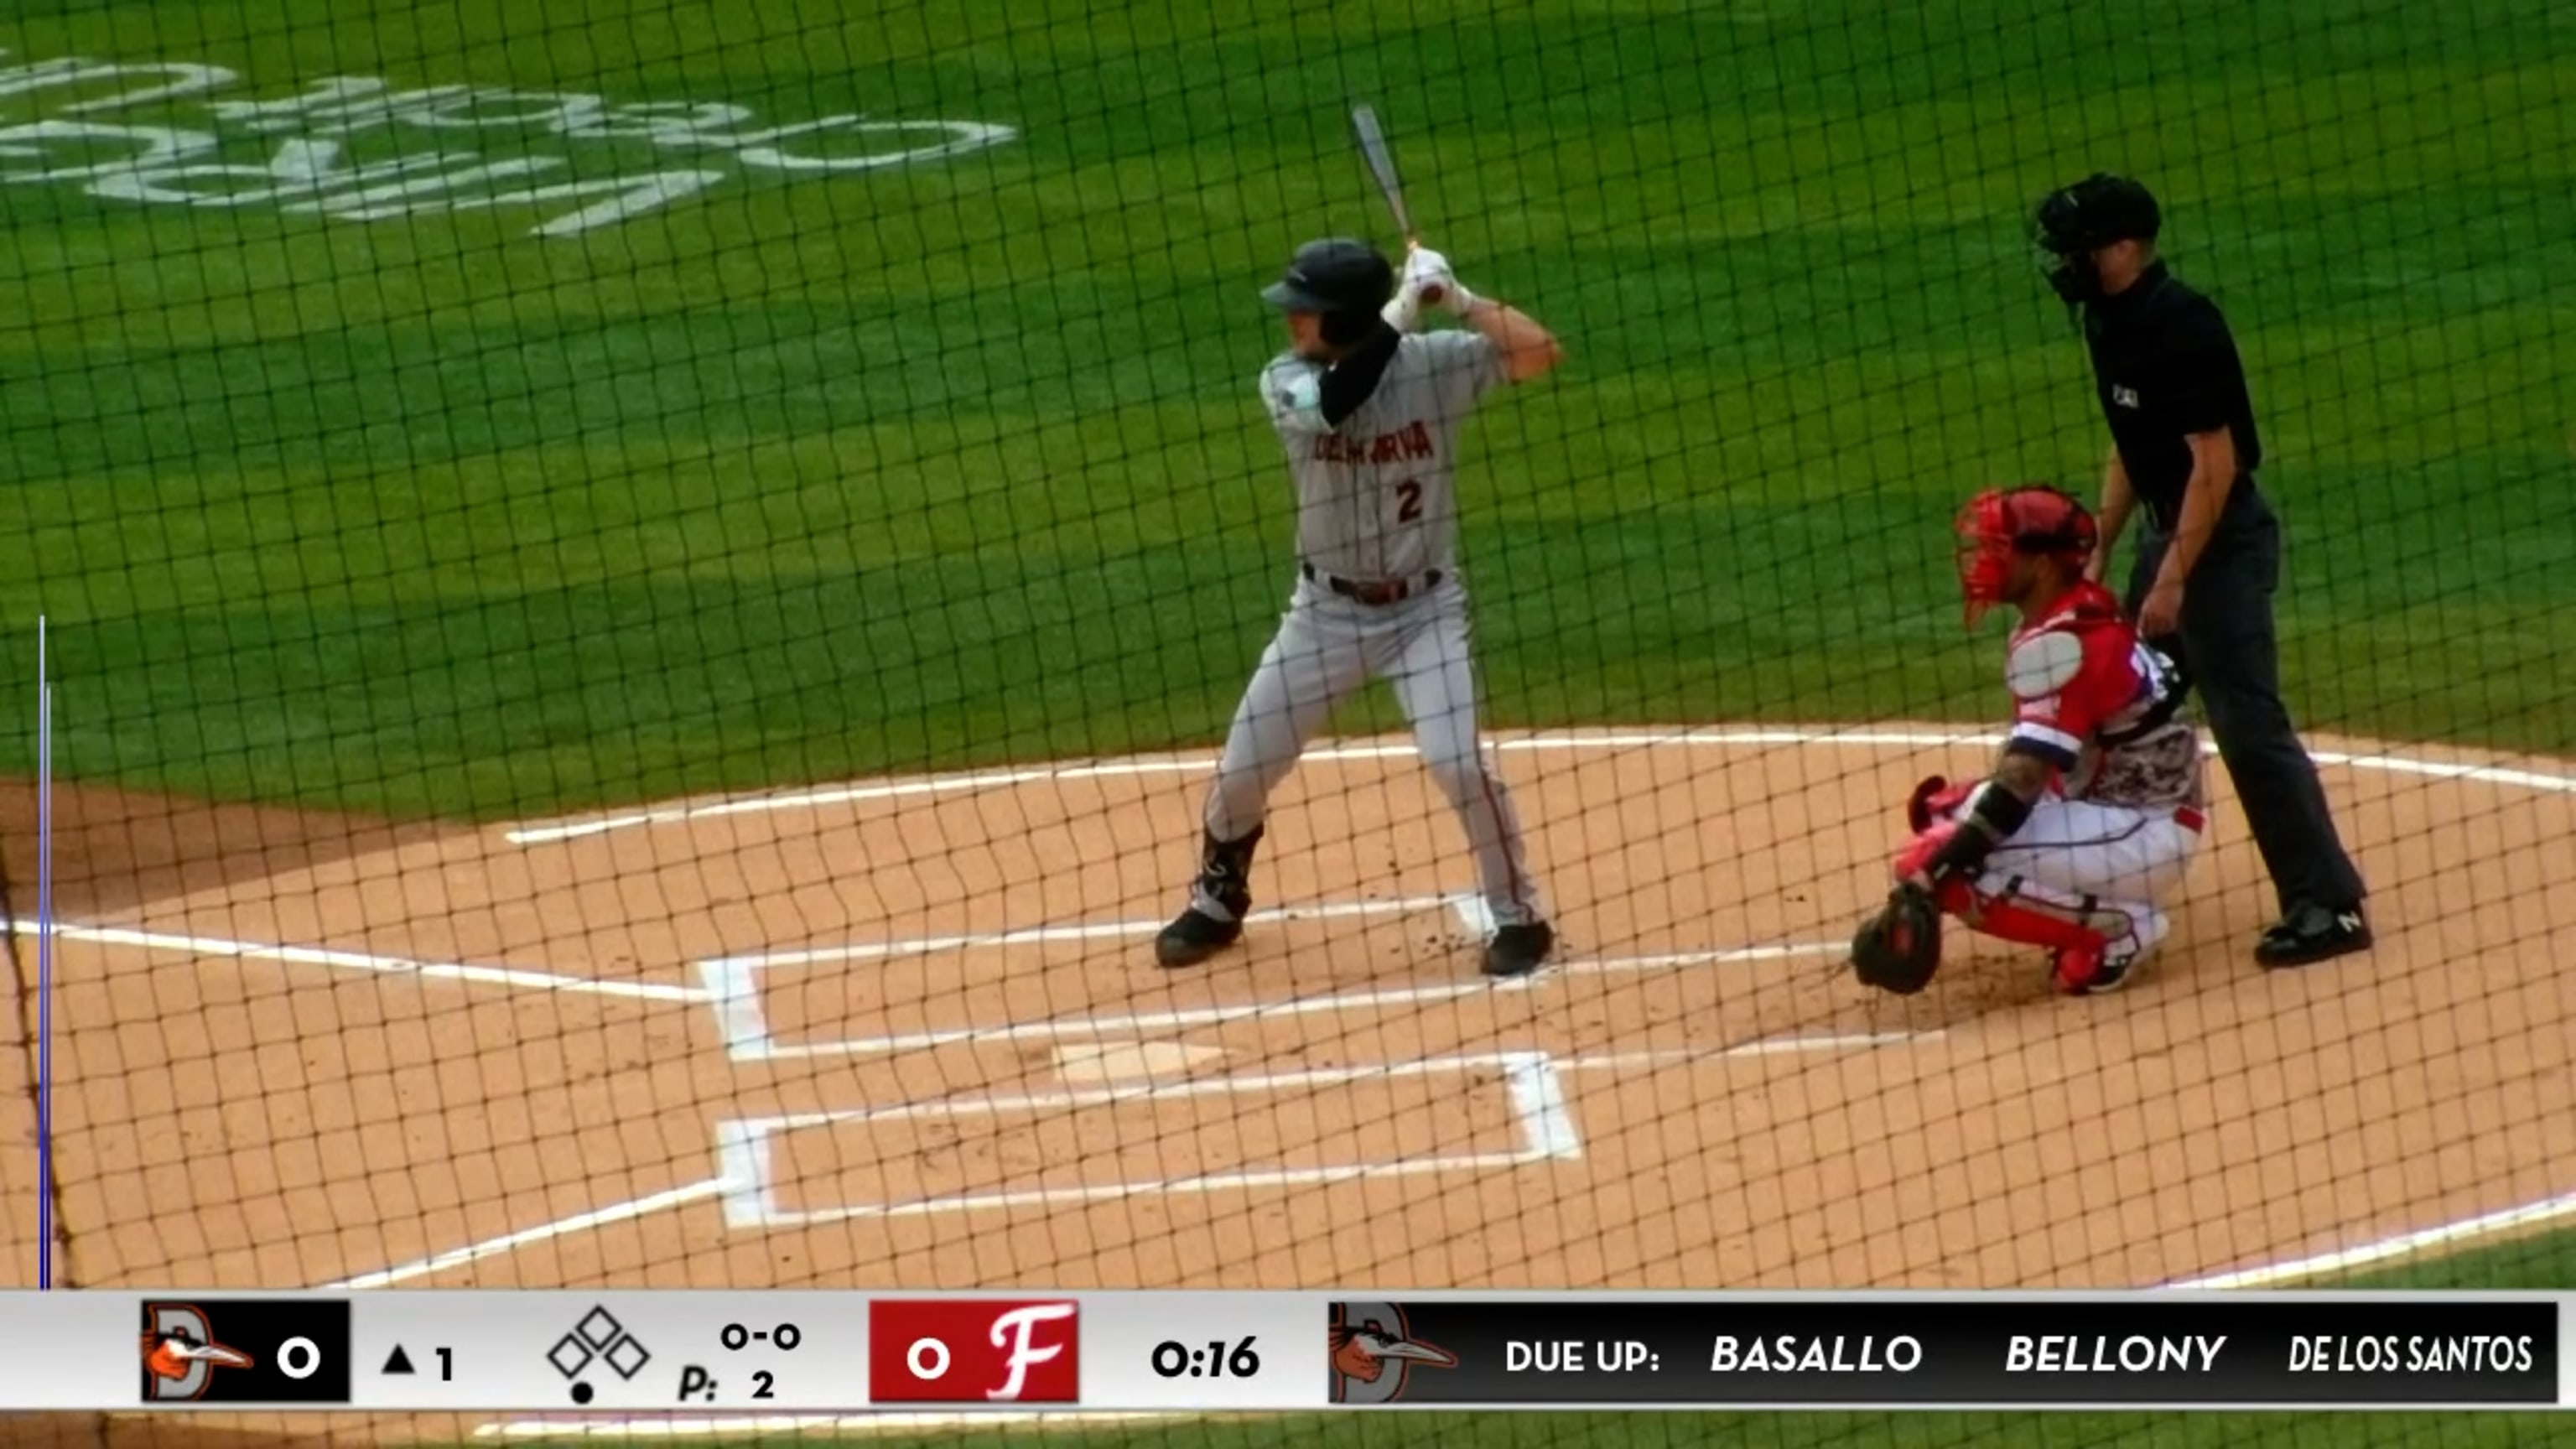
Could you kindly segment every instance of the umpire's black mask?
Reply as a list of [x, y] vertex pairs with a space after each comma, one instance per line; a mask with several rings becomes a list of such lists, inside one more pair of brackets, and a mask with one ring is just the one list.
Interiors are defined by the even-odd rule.
[[2160, 228], [2160, 210], [2152, 194], [2137, 181], [2105, 173], [2099, 173], [2051, 193], [2035, 208], [2034, 240], [2053, 261], [2046, 275], [2054, 292], [2071, 306], [2097, 301], [2105, 294], [2094, 252], [2123, 240], [2154, 241]]

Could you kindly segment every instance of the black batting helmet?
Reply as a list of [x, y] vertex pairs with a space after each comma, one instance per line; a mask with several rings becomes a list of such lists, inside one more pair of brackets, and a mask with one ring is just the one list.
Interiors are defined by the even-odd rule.
[[1284, 310], [1320, 313], [1328, 316], [1375, 313], [1395, 294], [1396, 274], [1388, 258], [1366, 242], [1341, 238], [1311, 241], [1298, 249], [1282, 277], [1262, 291], [1263, 299]]

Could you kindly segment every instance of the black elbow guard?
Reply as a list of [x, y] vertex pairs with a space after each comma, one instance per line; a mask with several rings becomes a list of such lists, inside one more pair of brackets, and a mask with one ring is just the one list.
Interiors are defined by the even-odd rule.
[[1989, 781], [1974, 792], [1970, 809], [1960, 827], [1926, 865], [1927, 872], [1937, 879], [1977, 868], [1992, 851], [2020, 829], [2032, 813], [2033, 805], [1997, 781]]
[[1370, 335], [1350, 352], [1325, 369], [1319, 388], [1320, 413], [1327, 426], [1338, 427], [1360, 408], [1373, 393], [1398, 350], [1402, 335], [1379, 319]]

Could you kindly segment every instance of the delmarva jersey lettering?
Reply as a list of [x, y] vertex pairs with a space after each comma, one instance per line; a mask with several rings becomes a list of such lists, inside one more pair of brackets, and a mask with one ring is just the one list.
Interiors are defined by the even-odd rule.
[[1360, 581], [1392, 580], [1455, 566], [1455, 474], [1459, 428], [1481, 397], [1505, 380], [1500, 348], [1473, 331], [1443, 330], [1404, 337], [1372, 396], [1338, 428], [1326, 428], [1318, 406], [1323, 365], [1282, 353], [1262, 373], [1260, 387], [1289, 459], [1298, 505], [1297, 535], [1301, 559], [1321, 571]]

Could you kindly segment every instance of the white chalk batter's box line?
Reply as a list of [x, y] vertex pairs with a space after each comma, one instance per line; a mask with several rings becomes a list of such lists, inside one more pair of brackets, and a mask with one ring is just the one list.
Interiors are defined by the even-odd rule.
[[[1377, 989], [1146, 1013], [1093, 1013], [1056, 1019], [946, 1028], [862, 1038], [781, 1042], [770, 1030], [760, 996], [764, 970], [970, 949], [1002, 949], [1057, 941], [1148, 937], [1161, 929], [1161, 921], [1130, 921], [1073, 926], [1041, 927], [987, 935], [894, 940], [767, 955], [720, 958], [699, 963], [700, 998], [711, 1004], [728, 1057], [738, 1063], [900, 1054], [950, 1046], [1150, 1036], [1245, 1021], [1416, 1007], [1500, 994], [1525, 993], [1558, 976], [1679, 970], [1841, 954], [1848, 947], [1835, 943], [1804, 943], [1561, 961], [1527, 977]], [[1480, 898], [1463, 896], [1313, 905], [1253, 913], [1250, 923], [1455, 910], [1472, 930], [1485, 916]], [[1813, 1041], [1812, 1050], [1841, 1050], [1860, 1037], [1776, 1038], [1771, 1050], [1793, 1049], [1778, 1043]]]
[[[1512, 1052], [1355, 1067], [1244, 1075], [1029, 1095], [980, 1097], [717, 1122], [715, 1147], [725, 1225], [738, 1230], [801, 1228], [858, 1219], [887, 1219], [1032, 1207], [1072, 1206], [1149, 1195], [1189, 1195], [1311, 1186], [1380, 1178], [1449, 1173], [1484, 1173], [1582, 1157], [1582, 1146], [1554, 1059], [1541, 1052]], [[772, 1152], [774, 1136], [785, 1132], [896, 1121], [1046, 1114], [1211, 1096], [1292, 1092], [1437, 1074], [1498, 1072], [1519, 1146], [1508, 1152], [1441, 1154], [1303, 1167], [1252, 1168], [1165, 1179], [967, 1193], [890, 1203], [852, 1203], [795, 1210], [780, 1206]]]
[[[727, 816], [813, 809], [827, 806], [1086, 779], [1203, 773], [1215, 767], [1214, 758], [1137, 759], [985, 770], [665, 806], [606, 817], [515, 826], [501, 832], [508, 844], [527, 846], [577, 839], [625, 829], [683, 824]], [[1999, 746], [2003, 736], [1976, 731], [1701, 728], [1585, 734], [1543, 734], [1486, 741], [1485, 748], [1502, 752], [1534, 752], [1700, 748], [1826, 747], [1871, 750]], [[2493, 784], [2553, 793], [2576, 793], [2576, 776], [2507, 766], [2422, 760], [2395, 753], [2310, 750], [2311, 760], [2321, 766]], [[1301, 763], [1338, 763], [1415, 758], [1416, 747], [1405, 743], [1318, 744], [1300, 756]], [[2216, 745], [2204, 741], [2202, 754], [2215, 757]]]

